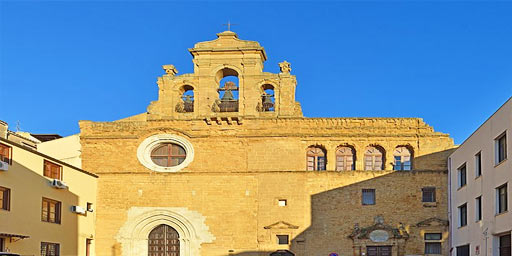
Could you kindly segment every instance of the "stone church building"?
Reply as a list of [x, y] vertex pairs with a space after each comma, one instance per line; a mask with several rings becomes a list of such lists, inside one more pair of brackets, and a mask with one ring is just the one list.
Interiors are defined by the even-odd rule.
[[158, 100], [151, 102], [144, 113], [113, 122], [80, 121], [80, 134], [82, 168], [98, 175], [95, 248], [96, 255], [115, 256], [155, 256], [292, 255], [311, 256], [324, 255], [383, 256], [449, 254], [447, 210], [447, 172], [446, 159], [453, 147], [453, 140], [446, 134], [436, 132], [420, 118], [305, 118], [295, 96], [298, 84], [289, 62], [280, 62], [280, 74], [262, 72], [267, 57], [264, 49], [258, 42], [241, 40], [233, 31], [217, 33], [217, 39], [198, 43], [190, 50], [195, 73], [178, 75], [178, 69], [172, 65], [164, 65], [165, 74], [157, 78]]

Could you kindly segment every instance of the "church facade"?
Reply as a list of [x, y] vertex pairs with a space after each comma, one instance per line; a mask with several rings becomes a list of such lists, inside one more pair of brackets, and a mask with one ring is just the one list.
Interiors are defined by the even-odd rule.
[[295, 99], [297, 81], [288, 62], [281, 62], [279, 74], [262, 72], [267, 53], [257, 42], [240, 40], [234, 32], [226, 31], [218, 34], [215, 40], [198, 43], [189, 50], [193, 57], [194, 73], [179, 75], [174, 65], [164, 65], [165, 74], [157, 79], [159, 91], [158, 100], [150, 103], [146, 113], [111, 122], [80, 121], [80, 134], [82, 168], [98, 175], [95, 248], [97, 255], [127, 256], [154, 255], [176, 256], [267, 255], [353, 255], [384, 256], [449, 254], [447, 210], [447, 157], [453, 149], [453, 140], [446, 134], [436, 132], [420, 118], [304, 118], [300, 105]]

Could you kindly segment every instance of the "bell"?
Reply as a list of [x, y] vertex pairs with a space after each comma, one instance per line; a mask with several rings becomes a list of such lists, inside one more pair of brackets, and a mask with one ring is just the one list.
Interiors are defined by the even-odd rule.
[[183, 101], [186, 103], [193, 103], [193, 99], [191, 98], [194, 96], [189, 95], [185, 95]]
[[234, 96], [231, 90], [227, 89], [224, 94], [222, 98], [220, 99], [223, 101], [232, 101], [234, 100]]
[[265, 93], [265, 94], [262, 95], [263, 99], [263, 104], [272, 104], [271, 97], [271, 95]]

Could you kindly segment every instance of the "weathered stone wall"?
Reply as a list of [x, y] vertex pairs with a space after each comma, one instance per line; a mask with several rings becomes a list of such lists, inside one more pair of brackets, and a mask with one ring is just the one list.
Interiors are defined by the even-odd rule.
[[[446, 170], [446, 155], [439, 152], [453, 147], [453, 141], [448, 135], [435, 132], [420, 119], [414, 118], [403, 119], [395, 118], [368, 119], [357, 118], [315, 119], [301, 118], [299, 119], [247, 119], [241, 124], [208, 124], [203, 120], [175, 121], [125, 122], [99, 123], [84, 121], [80, 123], [82, 141], [84, 145], [82, 152], [85, 168], [99, 173], [106, 172], [149, 172], [139, 162], [136, 156], [136, 149], [145, 138], [155, 134], [169, 133], [179, 135], [188, 139], [194, 146], [196, 152], [194, 161], [182, 172], [209, 172], [213, 170], [224, 172], [306, 170], [305, 150], [310, 145], [322, 145], [327, 151], [327, 169], [335, 170], [335, 148], [341, 145], [352, 145], [356, 151], [356, 169], [362, 170], [364, 150], [369, 145], [381, 145], [385, 150], [385, 169], [392, 170], [393, 152], [394, 148], [400, 145], [409, 145], [414, 151], [414, 169], [423, 170]], [[96, 158], [98, 152], [108, 152], [109, 157]]]
[[[361, 227], [371, 225], [377, 215], [382, 215], [386, 223], [396, 228], [403, 222], [411, 237], [402, 245], [400, 255], [422, 253], [424, 249], [423, 233], [425, 229], [445, 233], [445, 226], [414, 227], [417, 223], [430, 218], [447, 219], [446, 194], [446, 155], [453, 146], [452, 140], [445, 134], [436, 133], [420, 119], [374, 119], [360, 118], [314, 119], [301, 118], [288, 120], [268, 119], [245, 119], [242, 124], [213, 123], [209, 125], [203, 120], [179, 121], [119, 122], [101, 123], [80, 121], [83, 164], [84, 168], [99, 174], [97, 224], [97, 255], [122, 255], [122, 247], [116, 237], [127, 220], [127, 212], [132, 207], [181, 207], [198, 212], [206, 217], [205, 223], [215, 238], [214, 242], [202, 244], [201, 255], [256, 255], [281, 248], [289, 248], [299, 255], [325, 255], [330, 252], [352, 255], [356, 250], [349, 236], [357, 222]], [[162, 133], [179, 135], [188, 139], [194, 147], [196, 157], [190, 165], [176, 173], [158, 173], [145, 168], [137, 159], [137, 147], [146, 137]], [[306, 171], [306, 148], [311, 145], [323, 145], [327, 150], [328, 170], [334, 170], [335, 148], [346, 143], [355, 147], [357, 156], [356, 171]], [[381, 145], [386, 151], [386, 171], [361, 171], [364, 148], [371, 144]], [[399, 145], [409, 145], [414, 149], [413, 172], [391, 172], [392, 150]], [[437, 202], [434, 206], [421, 204], [421, 187], [432, 186], [437, 187]], [[361, 192], [362, 188], [376, 188], [377, 205], [361, 206]], [[289, 234], [292, 241], [289, 246], [278, 246], [275, 234]], [[279, 222], [285, 222], [297, 227], [282, 226], [264, 228]], [[278, 207], [278, 199], [287, 199], [287, 207]]]

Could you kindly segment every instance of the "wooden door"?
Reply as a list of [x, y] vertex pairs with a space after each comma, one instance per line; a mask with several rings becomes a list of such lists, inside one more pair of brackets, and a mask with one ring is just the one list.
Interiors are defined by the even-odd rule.
[[150, 232], [148, 242], [148, 256], [179, 256], [180, 252], [179, 243], [179, 235], [177, 231], [173, 228], [167, 225], [162, 224], [158, 226]]
[[391, 256], [392, 254], [391, 246], [367, 246], [367, 255], [370, 256]]

